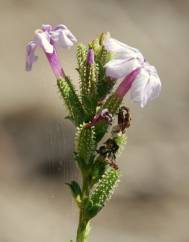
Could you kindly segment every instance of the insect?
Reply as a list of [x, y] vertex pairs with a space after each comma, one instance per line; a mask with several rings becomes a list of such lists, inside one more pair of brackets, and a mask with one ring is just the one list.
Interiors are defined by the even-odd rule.
[[123, 106], [119, 109], [118, 114], [118, 125], [114, 126], [113, 129], [113, 133], [117, 133], [121, 131], [123, 133], [125, 133], [126, 129], [128, 129], [130, 127], [131, 123], [131, 116], [130, 111], [128, 107]]
[[117, 150], [118, 152], [119, 147], [115, 141], [115, 140], [110, 138], [97, 150], [97, 154], [98, 153], [105, 158], [109, 165], [110, 164], [114, 169], [118, 169], [118, 167], [116, 163], [115, 164], [116, 154]]

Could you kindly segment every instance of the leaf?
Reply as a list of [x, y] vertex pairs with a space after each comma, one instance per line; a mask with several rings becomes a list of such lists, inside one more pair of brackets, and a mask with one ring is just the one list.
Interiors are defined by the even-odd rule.
[[69, 186], [73, 196], [75, 200], [79, 207], [81, 202], [82, 192], [80, 186], [76, 181], [72, 181], [71, 183], [67, 183], [65, 184]]

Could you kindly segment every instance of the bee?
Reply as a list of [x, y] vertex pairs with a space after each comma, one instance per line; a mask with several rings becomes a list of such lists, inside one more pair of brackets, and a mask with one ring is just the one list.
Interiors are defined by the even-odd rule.
[[105, 158], [109, 165], [113, 167], [114, 169], [118, 169], [118, 167], [116, 163], [115, 164], [116, 156], [116, 152], [118, 151], [119, 147], [115, 141], [114, 139], [109, 138], [97, 151], [97, 153]]
[[114, 126], [113, 129], [113, 133], [119, 133], [121, 131], [123, 133], [125, 133], [126, 129], [128, 129], [130, 127], [131, 123], [131, 116], [130, 111], [128, 107], [122, 106], [119, 110], [117, 116], [118, 114], [118, 125]]

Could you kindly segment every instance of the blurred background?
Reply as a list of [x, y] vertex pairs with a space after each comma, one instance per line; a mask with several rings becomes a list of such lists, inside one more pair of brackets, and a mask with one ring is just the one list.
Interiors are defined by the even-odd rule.
[[[188, 226], [189, 222], [189, 138], [188, 126], [189, 110], [188, 106], [189, 98], [189, 70], [188, 66], [189, 46], [189, 1], [185, 0], [78, 0], [31, 0], [0, 0], [0, 30], [1, 35], [0, 48], [0, 83], [1, 87], [0, 96], [0, 242], [65, 242], [69, 239], [74, 239], [78, 214], [65, 182], [74, 179], [78, 179], [79, 175], [72, 159], [74, 130], [72, 125], [68, 121], [64, 120], [65, 110], [63, 103], [57, 91], [55, 79], [42, 52], [38, 51], [39, 61], [35, 64], [32, 73], [26, 73], [24, 69], [26, 43], [32, 39], [34, 30], [40, 27], [42, 23], [49, 23], [53, 25], [63, 23], [67, 25], [79, 40], [86, 44], [101, 32], [110, 31], [112, 36], [132, 46], [139, 48], [148, 60], [157, 67], [163, 86], [160, 98], [141, 109], [126, 99], [125, 101], [132, 111], [132, 126], [128, 133], [128, 143], [124, 152], [120, 158], [119, 165], [122, 171], [122, 177], [121, 182], [112, 200], [94, 221], [90, 242], [161, 242], [189, 242]], [[62, 63], [67, 73], [74, 78], [76, 86], [79, 78], [73, 67], [75, 63], [75, 48], [62, 51]]]

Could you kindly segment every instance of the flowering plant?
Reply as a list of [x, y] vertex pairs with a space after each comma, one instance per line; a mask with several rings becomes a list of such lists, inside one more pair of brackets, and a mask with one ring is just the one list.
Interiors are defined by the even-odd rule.
[[[78, 65], [77, 69], [80, 80], [80, 91], [76, 91], [72, 82], [63, 69], [60, 63], [59, 57], [57, 53], [57, 46], [64, 48], [71, 48], [78, 41], [68, 28], [64, 25], [59, 25], [54, 28], [50, 25], [42, 25], [41, 29], [35, 31], [35, 35], [32, 41], [27, 44], [26, 51], [26, 70], [31, 71], [33, 63], [38, 59], [35, 55], [35, 51], [37, 47], [42, 48], [48, 60], [54, 74], [57, 80], [57, 85], [68, 111], [68, 117], [76, 127], [74, 159], [81, 173], [82, 181], [81, 185], [76, 181], [72, 181], [68, 183], [74, 199], [80, 211], [76, 242], [87, 242], [89, 233], [91, 220], [101, 211], [112, 194], [119, 180], [120, 172], [116, 159], [117, 155], [125, 144], [127, 139], [126, 132], [130, 125], [131, 117], [129, 108], [122, 105], [123, 98], [129, 91], [132, 100], [143, 107], [150, 101], [159, 96], [161, 85], [156, 69], [147, 62], [139, 50], [124, 44], [110, 37], [110, 33], [103, 33], [94, 40], [89, 43], [87, 47], [82, 44], [78, 44], [77, 49], [77, 59]], [[119, 78], [123, 78], [117, 88], [114, 91], [114, 86]]]

